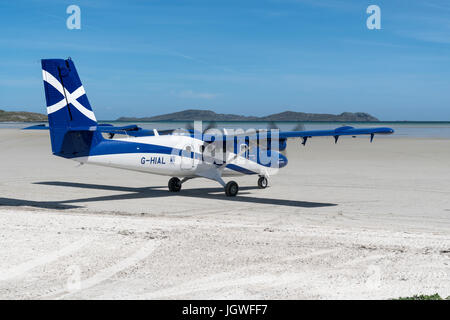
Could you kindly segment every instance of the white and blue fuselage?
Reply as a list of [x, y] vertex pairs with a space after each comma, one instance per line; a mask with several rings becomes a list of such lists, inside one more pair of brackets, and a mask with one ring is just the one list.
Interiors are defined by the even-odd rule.
[[[284, 167], [287, 163], [287, 158], [280, 153], [276, 153], [278, 163], [262, 164], [255, 152], [236, 153], [232, 151], [225, 152], [221, 148], [219, 157], [219, 149], [215, 159], [207, 158], [201, 148], [205, 145], [204, 141], [189, 136], [179, 135], [158, 135], [145, 137], [130, 137], [118, 139], [104, 140], [97, 145], [93, 147], [89, 155], [71, 158], [76, 161], [85, 164], [91, 164], [135, 171], [168, 176], [185, 177], [193, 177], [202, 176], [206, 166], [213, 165], [217, 167], [223, 166], [222, 176], [236, 176], [250, 174], [255, 174], [267, 177], [276, 173], [278, 169]], [[232, 148], [241, 150], [247, 146], [242, 146]], [[233, 159], [232, 163], [226, 163], [225, 159]], [[105, 150], [114, 151], [114, 153], [105, 153]]]

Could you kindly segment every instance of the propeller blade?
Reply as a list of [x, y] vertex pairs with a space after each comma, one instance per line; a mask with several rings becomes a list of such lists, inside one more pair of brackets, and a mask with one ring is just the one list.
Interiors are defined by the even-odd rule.
[[305, 127], [303, 123], [299, 123], [294, 127], [293, 131], [305, 131]]
[[210, 129], [217, 128], [217, 125], [215, 121], [210, 121], [212, 122], [209, 122], [207, 127], [203, 130], [203, 134], [204, 133], [208, 130]]
[[267, 126], [268, 131], [269, 130], [274, 129], [279, 129], [279, 128], [275, 122], [276, 121], [270, 121]]
[[[207, 127], [203, 130], [203, 134], [208, 130], [210, 129], [217, 128], [217, 125], [215, 121], [212, 121], [208, 123]], [[194, 131], [194, 128], [191, 122], [187, 122], [189, 123], [186, 123], [185, 128], [187, 131], [192, 132]]]
[[188, 122], [187, 124], [186, 122], [185, 129], [189, 131], [193, 131], [194, 129], [194, 128], [191, 122]]

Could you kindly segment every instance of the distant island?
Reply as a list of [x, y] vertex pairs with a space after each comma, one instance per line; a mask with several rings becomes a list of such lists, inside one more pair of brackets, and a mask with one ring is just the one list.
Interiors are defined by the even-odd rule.
[[[380, 120], [367, 113], [360, 112], [352, 113], [347, 111], [337, 115], [331, 114], [308, 113], [288, 111], [260, 117], [254, 116], [247, 116], [231, 114], [223, 114], [208, 110], [202, 110], [190, 109], [183, 111], [149, 117], [121, 117], [115, 121], [128, 122], [151, 121], [192, 121], [196, 120], [209, 121], [269, 121], [282, 121], [325, 122], [376, 122]], [[12, 112], [0, 110], [0, 122], [38, 122], [47, 121], [47, 115], [30, 112]]]
[[330, 114], [326, 114], [308, 113], [288, 111], [283, 112], [261, 117], [230, 114], [219, 114], [209, 110], [202, 110], [190, 109], [184, 111], [149, 117], [144, 117], [140, 118], [134, 117], [122, 117], [116, 120], [119, 121], [126, 122], [149, 121], [191, 121], [195, 120], [210, 121], [306, 121], [315, 121], [319, 122], [322, 121], [326, 122], [330, 121], [355, 122], [375, 122], [380, 120], [368, 114], [361, 112], [352, 113], [350, 112], [344, 112], [338, 115]]
[[20, 111], [22, 112], [10, 112], [2, 110], [0, 110], [0, 122], [36, 122], [47, 121], [47, 115], [42, 114], [38, 113], [28, 112]]

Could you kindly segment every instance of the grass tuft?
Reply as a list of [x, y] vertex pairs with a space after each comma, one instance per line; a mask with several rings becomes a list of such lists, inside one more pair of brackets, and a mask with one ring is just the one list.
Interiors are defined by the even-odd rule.
[[[415, 295], [411, 297], [401, 297], [393, 300], [444, 300], [438, 293], [431, 295]], [[446, 300], [450, 300], [450, 296], [445, 299]]]

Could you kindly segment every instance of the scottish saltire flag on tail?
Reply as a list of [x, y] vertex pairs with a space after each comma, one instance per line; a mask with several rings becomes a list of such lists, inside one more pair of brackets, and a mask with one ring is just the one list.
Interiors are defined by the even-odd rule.
[[63, 123], [65, 119], [68, 125], [73, 127], [90, 126], [97, 126], [97, 121], [93, 112], [75, 67], [71, 59], [64, 60], [62, 59], [46, 59], [42, 61], [42, 68], [43, 76], [49, 120], [56, 125]]
[[41, 59], [49, 125], [53, 152], [59, 155], [80, 153], [79, 147], [74, 149], [74, 139], [77, 139], [84, 143], [78, 143], [84, 150], [92, 144], [92, 135], [85, 132], [95, 131], [97, 127], [97, 121], [87, 97], [85, 90], [81, 82], [73, 61], [70, 59]]

